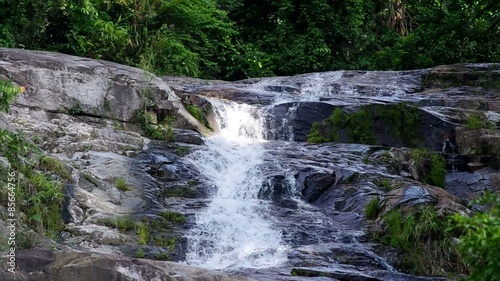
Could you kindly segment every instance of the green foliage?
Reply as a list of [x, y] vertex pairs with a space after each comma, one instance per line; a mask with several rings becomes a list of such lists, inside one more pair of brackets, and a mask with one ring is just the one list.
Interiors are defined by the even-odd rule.
[[386, 191], [388, 191], [392, 189], [392, 184], [390, 180], [386, 178], [377, 178], [373, 180], [373, 183], [377, 186], [381, 188]]
[[155, 257], [154, 255], [155, 259], [160, 260], [170, 260], [170, 256], [168, 254], [164, 253], [158, 253], [160, 254], [156, 254]]
[[452, 237], [449, 232], [443, 231], [447, 228], [446, 220], [439, 217], [433, 207], [426, 206], [407, 211], [404, 215], [399, 211], [393, 210], [383, 216], [383, 219], [386, 225], [386, 232], [379, 236], [380, 241], [404, 251], [405, 255], [400, 266], [406, 271], [412, 274], [433, 275], [445, 275], [447, 271], [451, 271], [459, 273], [466, 273], [467, 269], [460, 255], [452, 242]]
[[123, 232], [127, 232], [136, 228], [136, 224], [133, 219], [129, 216], [125, 216], [123, 217], [109, 218], [101, 219], [100, 219], [96, 222], [98, 223], [111, 228], [115, 228]]
[[321, 124], [317, 122], [316, 122], [312, 124], [312, 126], [311, 130], [307, 136], [307, 141], [311, 143], [321, 143], [328, 142], [329, 140], [329, 139], [322, 136], [319, 130], [319, 129], [321, 126]]
[[496, 125], [491, 122], [485, 118], [478, 115], [469, 115], [466, 120], [466, 127], [469, 129], [495, 129]]
[[188, 155], [190, 152], [191, 151], [189, 146], [180, 146], [176, 149], [176, 153], [177, 155], [182, 157]]
[[205, 123], [204, 116], [202, 109], [197, 106], [193, 104], [190, 104], [186, 106], [187, 111], [194, 117], [199, 121], [202, 123]]
[[346, 116], [346, 120], [342, 127], [348, 131], [349, 142], [367, 144], [375, 144], [375, 138], [372, 131], [373, 129], [373, 118], [370, 112], [362, 109], [357, 112]]
[[139, 244], [137, 249], [136, 256], [138, 258], [144, 258], [145, 256], [143, 248], [143, 245]]
[[135, 120], [141, 127], [144, 131], [147, 137], [158, 140], [169, 141], [173, 139], [174, 130], [173, 129], [172, 120], [168, 118], [164, 120], [163, 124], [153, 124], [153, 121], [147, 111], [143, 110], [138, 110], [136, 114]]
[[124, 178], [118, 178], [115, 180], [115, 184], [116, 188], [122, 191], [128, 191], [132, 190], [131, 186], [128, 183]]
[[429, 176], [425, 180], [430, 184], [443, 188], [445, 187], [446, 166], [446, 162], [444, 158], [439, 154], [433, 154], [431, 157], [430, 172]]
[[412, 151], [412, 158], [415, 163], [421, 167], [422, 171], [421, 171], [424, 177], [424, 181], [429, 184], [443, 188], [445, 187], [446, 165], [446, 161], [441, 154], [433, 153], [430, 152], [426, 149], [416, 149]]
[[67, 181], [71, 180], [71, 174], [61, 161], [53, 157], [42, 156], [40, 160], [40, 169], [44, 170], [45, 171], [52, 171], [62, 179], [66, 180]]
[[179, 213], [167, 210], [165, 210], [157, 214], [167, 221], [170, 222], [177, 224], [181, 224], [185, 223], [186, 219], [185, 216]]
[[485, 212], [477, 212], [471, 217], [462, 215], [457, 213], [452, 216], [450, 222], [450, 226], [451, 230], [460, 231], [461, 234], [458, 241], [459, 250], [472, 271], [467, 280], [482, 281], [487, 281], [500, 280], [498, 273], [500, 270], [500, 235], [500, 198], [487, 192], [484, 197], [475, 202], [489, 207]]
[[460, 62], [500, 62], [498, 18], [498, 6], [494, 0], [466, 1], [372, 1], [364, 0], [340, 1], [318, 0], [306, 1], [280, 0], [240, 0], [236, 1], [194, 0], [190, 1], [168, 0], [67, 0], [36, 1], [2, 1], [0, 33], [0, 47], [53, 50], [76, 55], [108, 60], [140, 67], [159, 74], [164, 74], [213, 78], [239, 79], [248, 77], [282, 75], [341, 69], [364, 69], [395, 70], [421, 68]]
[[139, 240], [138, 241], [139, 245], [147, 245], [149, 238], [149, 230], [147, 225], [142, 223], [138, 223], [137, 226], [137, 232]]
[[153, 243], [158, 246], [167, 248], [171, 250], [174, 248], [177, 242], [176, 238], [166, 238], [160, 235], [158, 235], [153, 238]]
[[[61, 182], [53, 179], [51, 172], [59, 173], [61, 178], [67, 177], [63, 170], [59, 170], [60, 166], [49, 160], [49, 163], [54, 164], [55, 171], [49, 170], [41, 163], [48, 163], [39, 159], [44, 157], [38, 147], [20, 135], [6, 130], [0, 129], [0, 155], [7, 158], [11, 166], [10, 172], [5, 169], [0, 169], [1, 174], [0, 178], [6, 179], [11, 178], [15, 181], [15, 193], [18, 209], [25, 215], [18, 218], [20, 224], [27, 226], [39, 233], [55, 239], [59, 231], [63, 229], [64, 225], [62, 218], [61, 212], [63, 197]], [[15, 178], [9, 175], [9, 173], [15, 173]], [[2, 202], [6, 202], [7, 198], [2, 198]], [[46, 170], [43, 172], [38, 170]]]
[[[349, 142], [357, 143], [370, 144], [375, 143], [375, 138], [373, 134], [373, 118], [371, 113], [363, 109], [353, 113], [349, 114], [344, 113], [341, 108], [336, 108], [327, 120], [322, 123], [327, 126], [327, 130], [320, 131], [322, 124], [317, 122], [313, 124], [310, 132], [307, 136], [308, 142], [317, 143], [335, 141], [339, 141], [339, 135], [341, 130], [347, 132]], [[326, 136], [326, 131], [330, 132], [330, 136]]]
[[388, 123], [391, 129], [391, 133], [394, 137], [401, 138], [403, 137], [407, 140], [414, 145], [416, 140], [418, 137], [418, 128], [420, 120], [419, 117], [419, 111], [417, 108], [410, 106], [405, 103], [398, 103], [396, 104], [378, 106], [377, 109], [381, 118]]
[[379, 210], [379, 200], [378, 198], [374, 198], [370, 200], [365, 207], [365, 215], [367, 219], [374, 219], [378, 216]]
[[82, 113], [82, 109], [80, 104], [78, 103], [75, 104], [70, 107], [72, 108], [69, 108], [68, 113], [73, 116], [78, 115]]
[[16, 86], [9, 81], [1, 80], [0, 81], [0, 112], [7, 112], [9, 109], [10, 104], [15, 97], [22, 92], [22, 88]]

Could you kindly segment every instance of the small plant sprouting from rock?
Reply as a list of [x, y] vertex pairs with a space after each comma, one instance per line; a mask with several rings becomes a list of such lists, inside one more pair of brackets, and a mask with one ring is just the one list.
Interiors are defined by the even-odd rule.
[[443, 188], [445, 187], [446, 165], [446, 161], [443, 156], [438, 153], [432, 153], [425, 149], [416, 149], [412, 151], [411, 157], [414, 163], [420, 167], [425, 183], [429, 184]]
[[149, 239], [149, 230], [147, 224], [141, 223], [137, 223], [137, 227], [138, 241], [139, 245], [147, 245], [147, 243]]
[[190, 104], [186, 106], [187, 111], [194, 117], [199, 121], [202, 123], [205, 123], [204, 119], [204, 115], [202, 109], [197, 106], [193, 104]]
[[376, 218], [378, 216], [379, 210], [379, 199], [377, 198], [372, 198], [365, 207], [365, 214], [366, 218], [371, 220]]
[[82, 109], [80, 104], [78, 103], [74, 104], [70, 109], [69, 107], [68, 113], [73, 116], [76, 115], [78, 115], [82, 113]]
[[127, 232], [136, 228], [136, 224], [133, 219], [129, 216], [125, 216], [123, 217], [112, 218], [98, 219], [97, 223], [111, 228], [115, 228], [123, 232]]
[[382, 190], [387, 191], [391, 190], [393, 188], [392, 184], [390, 180], [386, 178], [376, 178], [378, 179], [374, 179], [373, 182], [376, 186], [380, 187]]
[[468, 129], [495, 129], [496, 125], [491, 122], [485, 118], [475, 114], [471, 115], [469, 115], [466, 120], [466, 124], [465, 124]]
[[16, 98], [18, 94], [22, 93], [24, 91], [24, 87], [15, 86], [12, 82], [4, 80], [0, 80], [0, 111], [3, 112], [7, 112], [9, 109], [10, 103]]
[[[373, 123], [373, 118], [371, 112], [361, 109], [359, 111], [349, 114], [344, 113], [341, 108], [335, 108], [329, 118], [321, 123], [314, 123], [309, 134], [307, 136], [308, 142], [316, 143], [331, 142], [335, 142], [339, 141], [341, 130], [347, 132], [348, 142], [367, 144], [371, 144], [375, 143], [375, 138], [372, 131]], [[320, 130], [321, 126], [325, 126], [325, 130]]]
[[316, 122], [312, 124], [312, 126], [311, 130], [307, 136], [307, 141], [311, 143], [321, 143], [328, 142], [329, 140], [321, 135], [320, 130], [321, 124], [317, 122]]
[[173, 119], [168, 117], [160, 124], [153, 124], [151, 118], [146, 110], [138, 110], [135, 119], [144, 131], [147, 137], [158, 140], [169, 141], [173, 139], [174, 132], [173, 127]]
[[45, 171], [51, 171], [53, 172], [61, 178], [67, 181], [71, 180], [71, 174], [61, 161], [53, 157], [43, 156], [42, 156], [40, 160], [40, 168]]
[[166, 220], [167, 221], [178, 224], [182, 224], [185, 223], [186, 219], [185, 216], [179, 213], [167, 210], [166, 210], [159, 213], [157, 214]]
[[115, 184], [116, 188], [122, 191], [129, 191], [133, 189], [131, 187], [125, 179], [120, 177], [115, 180]]
[[461, 273], [467, 273], [467, 267], [464, 262], [453, 243], [452, 236], [449, 232], [445, 231], [447, 224], [445, 219], [439, 217], [433, 206], [427, 206], [406, 210], [404, 214], [398, 210], [393, 210], [383, 216], [383, 219], [386, 225], [386, 231], [383, 233], [379, 233], [379, 238], [382, 243], [387, 244], [399, 249], [403, 250], [405, 254], [401, 262], [400, 267], [405, 271], [412, 274], [427, 275], [445, 275], [447, 271], [451, 271]]
[[181, 146], [177, 148], [176, 153], [177, 155], [182, 157], [188, 155], [190, 152], [190, 147], [186, 146]]

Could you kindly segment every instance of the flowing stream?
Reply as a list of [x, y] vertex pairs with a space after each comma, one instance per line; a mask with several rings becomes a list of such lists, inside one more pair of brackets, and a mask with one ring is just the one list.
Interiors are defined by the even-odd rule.
[[187, 263], [213, 269], [267, 267], [281, 265], [286, 259], [286, 247], [283, 241], [281, 231], [273, 227], [272, 220], [268, 214], [269, 202], [257, 199], [258, 193], [264, 183], [262, 172], [265, 150], [263, 144], [263, 134], [261, 120], [255, 117], [259, 114], [258, 109], [251, 106], [213, 101], [221, 130], [219, 134], [214, 137], [206, 139], [207, 148], [193, 153], [189, 156], [204, 175], [208, 176], [215, 188], [210, 204], [204, 211], [196, 215], [196, 226], [191, 231], [188, 237], [190, 242], [187, 257]]
[[[346, 144], [312, 145], [295, 140], [297, 136], [308, 134], [301, 128], [308, 127], [301, 123], [304, 118], [310, 121], [320, 115], [327, 118], [334, 106], [370, 101], [377, 103], [400, 99], [405, 91], [418, 83], [399, 84], [403, 77], [385, 73], [387, 82], [367, 89], [367, 81], [362, 77], [351, 76], [351, 82], [342, 80], [343, 71], [295, 77], [301, 82], [291, 83], [279, 78], [266, 79], [246, 86], [245, 91], [256, 98], [247, 100], [255, 102], [257, 106], [209, 97], [220, 130], [217, 135], [205, 139], [206, 146], [193, 151], [187, 156], [204, 177], [212, 193], [204, 208], [196, 213], [194, 226], [187, 231], [186, 263], [206, 268], [234, 272], [260, 280], [270, 281], [281, 280], [304, 280], [290, 276], [293, 269], [299, 268], [321, 273], [306, 276], [329, 276], [342, 280], [391, 280], [398, 281], [431, 280], [425, 278], [403, 274], [394, 269], [384, 253], [384, 257], [380, 256], [373, 244], [367, 242], [358, 211], [354, 212], [351, 208], [360, 205], [375, 193], [374, 185], [367, 182], [360, 182], [353, 189], [350, 182], [365, 175], [375, 178], [381, 175], [391, 176], [387, 167], [368, 161], [366, 155], [370, 149], [367, 145]], [[336, 184], [340, 181], [349, 182], [344, 185]], [[336, 201], [339, 195], [342, 201]]]

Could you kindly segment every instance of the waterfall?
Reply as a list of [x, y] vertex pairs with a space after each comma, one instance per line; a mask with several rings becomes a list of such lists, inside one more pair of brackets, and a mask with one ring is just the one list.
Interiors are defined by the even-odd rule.
[[271, 218], [268, 214], [269, 202], [257, 199], [258, 192], [262, 187], [265, 180], [262, 171], [265, 153], [263, 135], [262, 121], [259, 117], [260, 113], [257, 108], [247, 105], [218, 101], [211, 101], [218, 117], [220, 133], [213, 137], [206, 139], [206, 148], [193, 152], [189, 157], [202, 173], [209, 178], [210, 182], [215, 186], [215, 191], [208, 206], [202, 211], [196, 215], [196, 224], [188, 235], [189, 245], [187, 255], [187, 263], [207, 268], [215, 269], [238, 268], [245, 267], [249, 268], [270, 267], [279, 265], [286, 261], [286, 247], [282, 239], [281, 232], [273, 227]]

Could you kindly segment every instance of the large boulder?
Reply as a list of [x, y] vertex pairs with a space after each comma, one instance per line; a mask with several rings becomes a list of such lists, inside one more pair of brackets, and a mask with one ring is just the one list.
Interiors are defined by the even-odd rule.
[[204, 133], [208, 132], [207, 128], [187, 112], [180, 100], [165, 82], [153, 74], [143, 70], [110, 62], [90, 59], [50, 52], [0, 48], [0, 78], [7, 78], [26, 88], [25, 93], [19, 96], [15, 102], [17, 106], [40, 109], [47, 112], [68, 113], [74, 115], [81, 115], [112, 118], [120, 121], [133, 122], [139, 110], [146, 108], [164, 115], [175, 116], [175, 126], [198, 130]]

